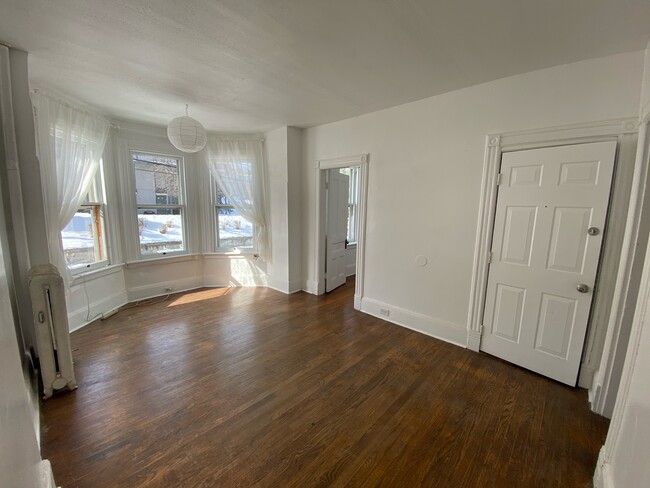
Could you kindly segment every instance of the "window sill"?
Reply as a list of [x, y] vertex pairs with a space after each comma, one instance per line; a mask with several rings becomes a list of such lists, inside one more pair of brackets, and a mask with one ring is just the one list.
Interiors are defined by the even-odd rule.
[[183, 254], [181, 255], [170, 256], [156, 257], [147, 258], [140, 260], [127, 262], [126, 265], [127, 269], [139, 268], [153, 265], [170, 264], [178, 262], [191, 261], [199, 259], [200, 254]]
[[346, 249], [356, 249], [357, 247], [357, 243], [355, 242], [356, 243], [351, 243], [347, 245]]
[[259, 257], [258, 252], [248, 251], [243, 252], [241, 251], [224, 251], [222, 252], [203, 253], [203, 257], [206, 259], [234, 259], [238, 258], [247, 259], [258, 259]]
[[104, 266], [104, 267], [84, 272], [74, 274], [71, 285], [73, 286], [82, 283], [86, 281], [93, 280], [112, 274], [119, 272], [123, 268], [124, 264], [120, 263], [121, 264], [108, 265]]

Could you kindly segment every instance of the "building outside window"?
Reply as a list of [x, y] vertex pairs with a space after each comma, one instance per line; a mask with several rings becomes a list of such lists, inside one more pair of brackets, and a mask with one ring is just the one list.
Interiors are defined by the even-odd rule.
[[71, 220], [61, 232], [61, 236], [64, 254], [68, 267], [73, 273], [87, 271], [108, 265], [108, 256], [106, 250], [105, 225], [105, 195], [103, 181], [103, 164], [101, 163], [83, 204], [79, 208]]
[[185, 204], [182, 164], [182, 158], [172, 156], [140, 153], [133, 152], [132, 157], [132, 162], [134, 174], [137, 214], [138, 235], [140, 255], [146, 257], [185, 252], [186, 246], [184, 223]]

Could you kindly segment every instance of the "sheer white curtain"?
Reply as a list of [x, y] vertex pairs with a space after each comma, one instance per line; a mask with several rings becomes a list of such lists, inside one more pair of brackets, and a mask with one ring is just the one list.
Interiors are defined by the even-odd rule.
[[254, 230], [255, 247], [262, 258], [268, 261], [270, 257], [270, 244], [267, 224], [265, 194], [263, 150], [261, 138], [209, 137], [204, 153], [210, 171], [217, 181], [220, 187], [233, 206], [238, 210], [245, 219], [252, 223]]
[[86, 196], [97, 171], [110, 127], [108, 120], [40, 91], [32, 93], [32, 101], [35, 111], [37, 150], [40, 165], [48, 233], [48, 241], [51, 263], [57, 267], [65, 282], [69, 283], [71, 276], [64, 256], [61, 232], [72, 218]]

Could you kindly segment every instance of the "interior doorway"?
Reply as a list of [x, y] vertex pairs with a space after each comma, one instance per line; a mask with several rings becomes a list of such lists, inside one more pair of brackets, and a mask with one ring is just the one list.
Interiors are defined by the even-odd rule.
[[617, 145], [615, 141], [609, 141], [508, 152], [502, 157], [485, 305], [481, 350], [572, 386], [576, 384], [597, 276], [610, 195]]
[[315, 220], [317, 224], [314, 252], [314, 275], [316, 279], [313, 293], [322, 294], [332, 290], [341, 285], [354, 275], [354, 307], [360, 309], [363, 295], [366, 211], [368, 180], [368, 154], [317, 161], [315, 166], [316, 212]]
[[345, 168], [330, 169], [326, 171], [325, 196], [326, 203], [325, 266], [325, 291], [329, 292], [345, 284], [348, 278], [355, 276], [356, 272], [356, 256], [358, 225], [359, 165]]

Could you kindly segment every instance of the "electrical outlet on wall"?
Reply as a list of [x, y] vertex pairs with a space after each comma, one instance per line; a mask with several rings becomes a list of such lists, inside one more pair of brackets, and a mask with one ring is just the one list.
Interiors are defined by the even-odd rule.
[[380, 313], [382, 316], [386, 316], [386, 317], [390, 316], [390, 310], [385, 308], [380, 308]]

